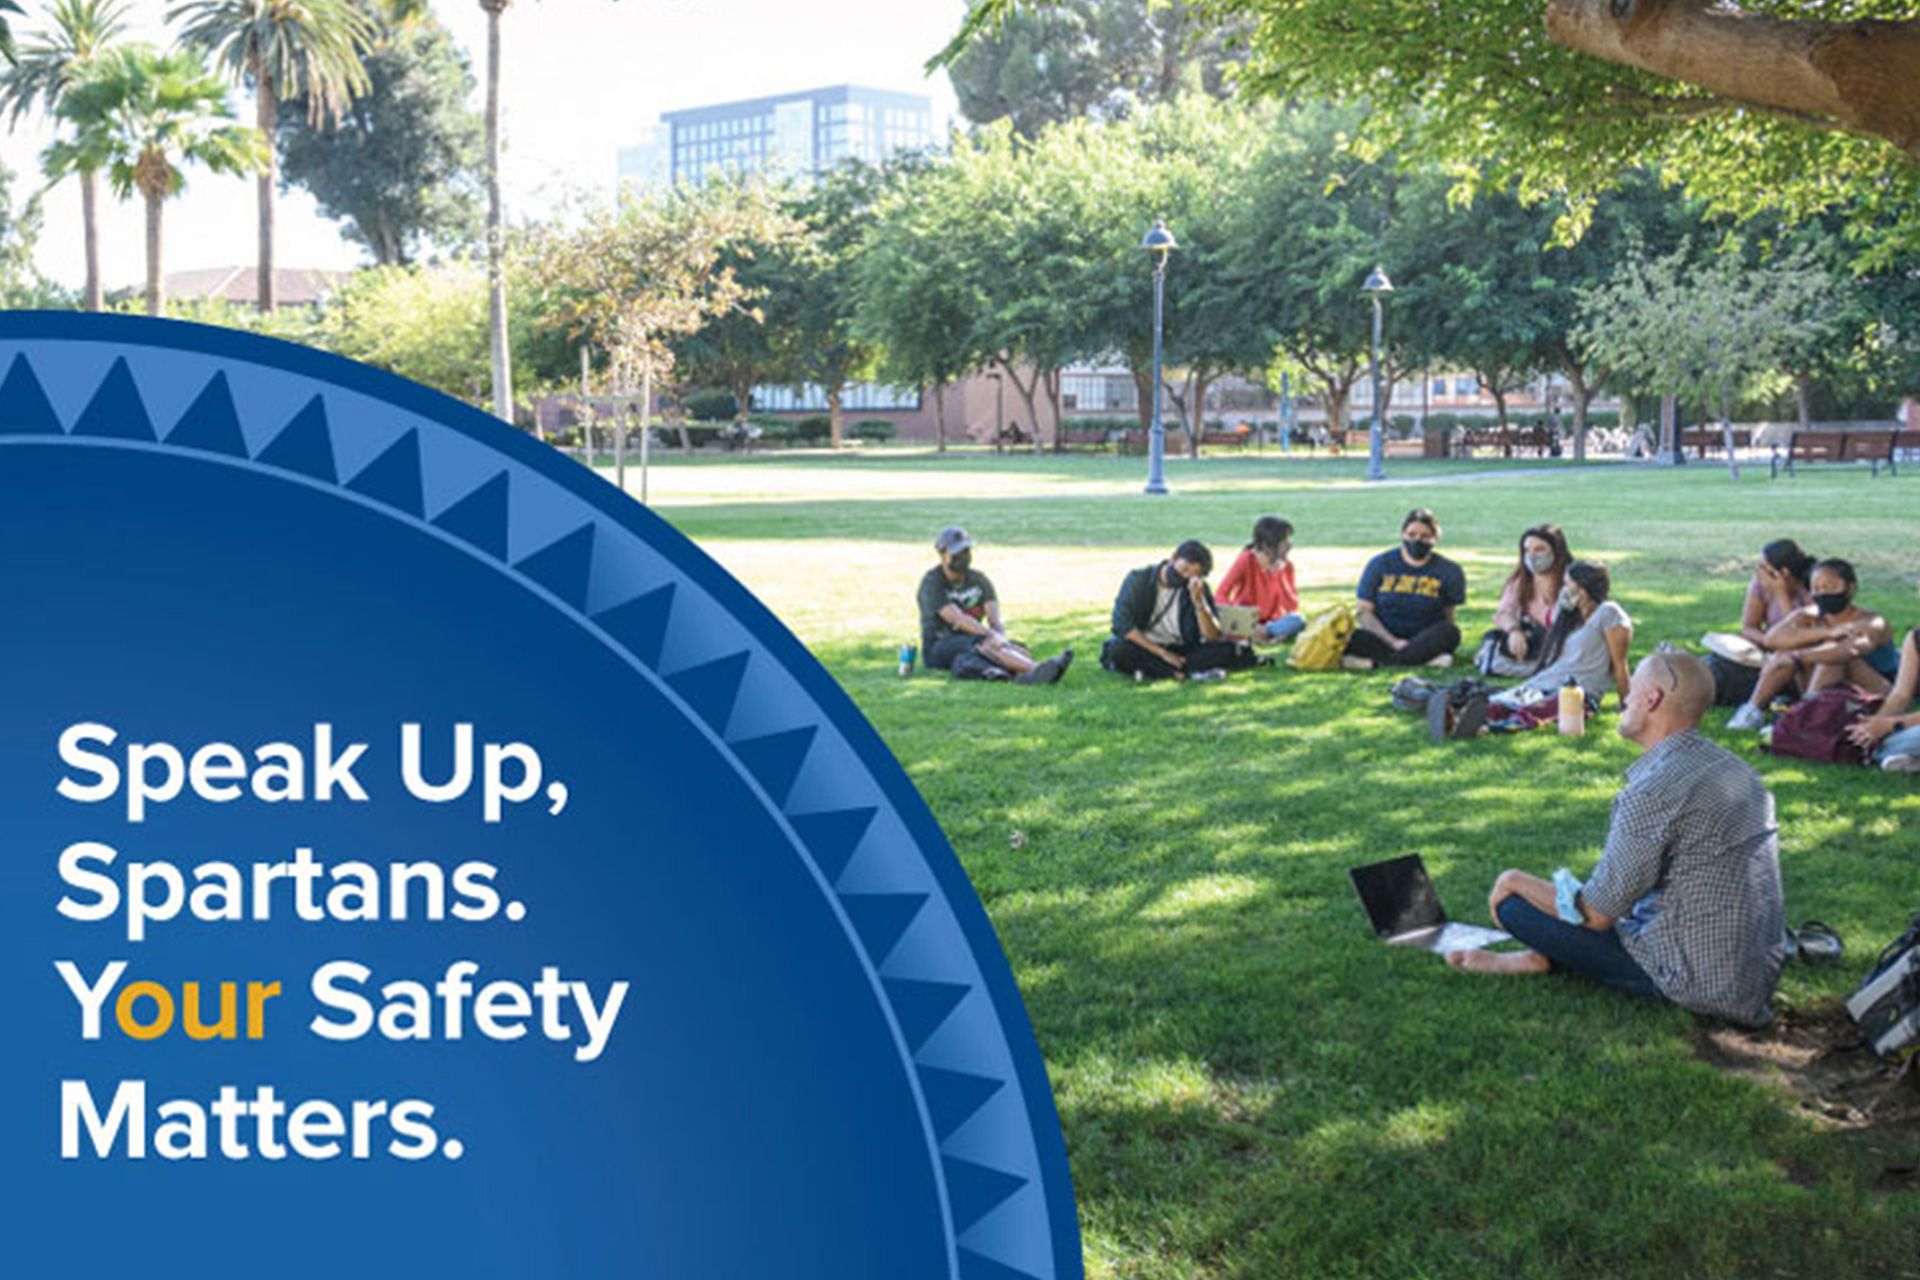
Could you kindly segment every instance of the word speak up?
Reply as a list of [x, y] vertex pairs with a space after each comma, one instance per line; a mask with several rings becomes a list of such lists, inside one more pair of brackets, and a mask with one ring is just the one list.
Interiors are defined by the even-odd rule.
[[[129, 823], [145, 822], [151, 807], [167, 804], [188, 793], [214, 804], [232, 803], [248, 796], [262, 803], [368, 801], [369, 793], [356, 773], [369, 746], [363, 742], [336, 743], [331, 723], [313, 724], [310, 751], [285, 740], [265, 743], [248, 750], [224, 741], [207, 742], [188, 750], [169, 742], [127, 742], [111, 755], [121, 736], [112, 726], [86, 721], [69, 726], [59, 738], [59, 756], [66, 769], [56, 788], [62, 797], [82, 804], [122, 800]], [[476, 770], [474, 726], [460, 722], [453, 727], [450, 765], [444, 777], [430, 778], [420, 724], [400, 725], [400, 775], [406, 791], [416, 799], [440, 805], [471, 795], [477, 782], [484, 821], [497, 824], [507, 806], [525, 803], [540, 794], [544, 770], [538, 751], [524, 742], [482, 743]], [[556, 781], [546, 787], [551, 813], [558, 814], [567, 802], [566, 784]]]

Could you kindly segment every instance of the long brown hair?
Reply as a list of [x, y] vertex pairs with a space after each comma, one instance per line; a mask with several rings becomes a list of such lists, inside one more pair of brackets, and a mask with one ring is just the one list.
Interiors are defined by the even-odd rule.
[[1572, 559], [1564, 532], [1558, 524], [1545, 523], [1526, 529], [1519, 540], [1519, 562], [1505, 583], [1509, 587], [1518, 585], [1517, 598], [1523, 608], [1534, 596], [1535, 576], [1525, 563], [1525, 543], [1530, 538], [1536, 538], [1546, 543], [1553, 552], [1553, 563], [1547, 573], [1562, 583]]

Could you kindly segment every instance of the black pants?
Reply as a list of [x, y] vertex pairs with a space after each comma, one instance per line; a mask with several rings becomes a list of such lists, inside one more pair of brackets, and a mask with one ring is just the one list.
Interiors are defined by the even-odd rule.
[[1236, 641], [1204, 641], [1194, 646], [1165, 646], [1184, 659], [1184, 668], [1175, 668], [1150, 651], [1124, 638], [1114, 637], [1107, 642], [1102, 655], [1102, 664], [1110, 671], [1124, 675], [1142, 672], [1149, 681], [1172, 678], [1180, 674], [1216, 669], [1231, 671], [1252, 667], [1258, 658], [1251, 647]]
[[1381, 638], [1364, 629], [1356, 629], [1349, 640], [1345, 651], [1348, 656], [1370, 659], [1379, 666], [1420, 666], [1438, 655], [1455, 653], [1461, 642], [1461, 634], [1456, 625], [1441, 620], [1408, 637], [1405, 648], [1396, 650]]

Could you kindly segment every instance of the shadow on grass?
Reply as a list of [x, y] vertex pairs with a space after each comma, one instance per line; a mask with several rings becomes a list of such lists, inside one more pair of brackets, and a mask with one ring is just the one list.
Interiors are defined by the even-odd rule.
[[[1920, 1246], [1920, 1196], [1875, 1189], [1888, 1167], [1920, 1163], [1920, 1133], [1881, 1135], [1870, 1149], [1781, 1093], [1716, 1070], [1695, 1053], [1697, 1018], [1564, 979], [1475, 979], [1452, 973], [1436, 958], [1375, 943], [1345, 878], [1348, 866], [1408, 851], [1423, 853], [1454, 916], [1483, 920], [1485, 889], [1504, 866], [1591, 868], [1621, 771], [1635, 756], [1606, 715], [1584, 740], [1543, 733], [1434, 745], [1419, 722], [1386, 709], [1388, 678], [1257, 671], [1214, 686], [1134, 686], [1089, 668], [1045, 691], [888, 678], [852, 649], [825, 654], [914, 776], [966, 863], [1014, 964], [1054, 1079], [1096, 1274], [1282, 1276], [1458, 1275], [1495, 1266], [1508, 1275], [1764, 1275], [1838, 1267], [1853, 1275], [1909, 1275]], [[1789, 970], [1779, 1001], [1790, 1010], [1830, 1009], [1914, 906], [1920, 797], [1903, 778], [1761, 758], [1748, 740], [1737, 745], [1766, 774], [1779, 802], [1789, 914], [1829, 919], [1852, 943], [1840, 970]]]

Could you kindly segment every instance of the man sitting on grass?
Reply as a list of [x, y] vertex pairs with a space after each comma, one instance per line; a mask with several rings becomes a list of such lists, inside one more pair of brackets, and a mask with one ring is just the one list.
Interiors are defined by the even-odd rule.
[[940, 530], [934, 545], [942, 561], [924, 575], [918, 590], [924, 660], [928, 669], [953, 670], [955, 663], [973, 655], [984, 662], [979, 671], [983, 678], [1013, 679], [1026, 684], [1054, 683], [1064, 675], [1072, 659], [1072, 649], [1037, 663], [1025, 646], [1006, 636], [994, 587], [985, 574], [971, 568], [971, 539], [963, 528], [950, 526]]
[[1260, 664], [1249, 644], [1224, 637], [1205, 578], [1213, 566], [1210, 548], [1195, 539], [1182, 542], [1168, 560], [1130, 572], [1123, 582], [1115, 601], [1111, 624], [1112, 634], [1102, 651], [1102, 666], [1118, 674], [1132, 674], [1136, 680], [1219, 678], [1229, 671]]
[[1455, 968], [1475, 973], [1538, 974], [1558, 967], [1631, 994], [1672, 1001], [1694, 1012], [1754, 1026], [1771, 1020], [1770, 997], [1788, 952], [1773, 800], [1753, 768], [1697, 733], [1701, 716], [1714, 700], [1714, 683], [1706, 664], [1689, 654], [1662, 651], [1643, 659], [1632, 677], [1618, 731], [1645, 752], [1626, 772], [1627, 785], [1616, 797], [1603, 855], [1584, 887], [1563, 871], [1551, 881], [1510, 869], [1497, 878], [1488, 905], [1501, 926], [1532, 949], [1518, 952], [1464, 951], [1446, 957]]

